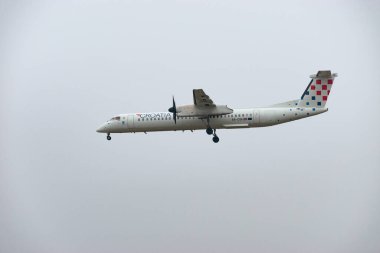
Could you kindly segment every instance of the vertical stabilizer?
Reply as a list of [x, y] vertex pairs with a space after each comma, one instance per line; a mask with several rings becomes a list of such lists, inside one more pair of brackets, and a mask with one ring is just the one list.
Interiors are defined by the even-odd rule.
[[328, 99], [334, 80], [337, 75], [336, 73], [332, 74], [330, 70], [320, 71], [315, 75], [310, 76], [312, 79], [303, 94], [299, 102], [299, 107], [303, 107], [324, 108]]

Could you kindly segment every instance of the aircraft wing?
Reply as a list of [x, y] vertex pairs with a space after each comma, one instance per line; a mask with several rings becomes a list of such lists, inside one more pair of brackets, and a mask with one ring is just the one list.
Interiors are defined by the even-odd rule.
[[204, 107], [214, 107], [216, 106], [213, 101], [203, 90], [204, 89], [193, 89], [193, 96], [194, 104], [195, 106]]
[[171, 112], [176, 110], [178, 117], [193, 117], [208, 118], [211, 116], [226, 115], [234, 112], [229, 108], [225, 105], [218, 105], [214, 104], [213, 100], [201, 89], [193, 89], [193, 95], [194, 105], [185, 105], [179, 106], [174, 109], [175, 105], [173, 101], [173, 106], [168, 110]]

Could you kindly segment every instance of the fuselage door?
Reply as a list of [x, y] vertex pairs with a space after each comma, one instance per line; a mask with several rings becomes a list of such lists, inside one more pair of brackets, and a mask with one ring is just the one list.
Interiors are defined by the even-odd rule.
[[260, 123], [260, 114], [258, 110], [254, 110], [253, 113], [253, 126], [258, 126]]
[[134, 128], [134, 115], [127, 115], [127, 127], [129, 131], [133, 132]]

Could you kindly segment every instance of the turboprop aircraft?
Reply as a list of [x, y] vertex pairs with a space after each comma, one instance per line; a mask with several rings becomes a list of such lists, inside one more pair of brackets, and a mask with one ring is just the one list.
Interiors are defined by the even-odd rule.
[[193, 104], [178, 106], [177, 107], [173, 96], [172, 105], [167, 112], [135, 113], [117, 115], [108, 120], [97, 129], [98, 132], [107, 134], [107, 140], [111, 140], [110, 133], [129, 133], [159, 131], [196, 130], [205, 129], [208, 135], [213, 135], [212, 139], [214, 143], [219, 143], [219, 138], [216, 133], [216, 129], [232, 129], [270, 126], [284, 123], [320, 114], [327, 111], [326, 103], [331, 90], [336, 73], [332, 74], [330, 70], [326, 70], [310, 76], [311, 80], [301, 98], [269, 106], [247, 109], [232, 109], [224, 105], [217, 105], [213, 101], [202, 89], [193, 89]]

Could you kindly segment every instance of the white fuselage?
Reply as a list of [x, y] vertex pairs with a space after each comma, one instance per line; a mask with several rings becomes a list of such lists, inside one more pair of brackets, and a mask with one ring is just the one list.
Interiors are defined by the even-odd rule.
[[[234, 109], [232, 113], [227, 115], [213, 116], [209, 117], [209, 124], [212, 129], [226, 129], [239, 128], [262, 127], [276, 125], [316, 115], [327, 111], [327, 108], [308, 108], [286, 107], [266, 107], [262, 108], [242, 109]], [[191, 117], [177, 117], [176, 125], [173, 119], [173, 114], [169, 112], [154, 112], [150, 113], [143, 113], [121, 114], [106, 122], [96, 131], [106, 133], [148, 132], [153, 131], [199, 130], [207, 128], [207, 118]]]

